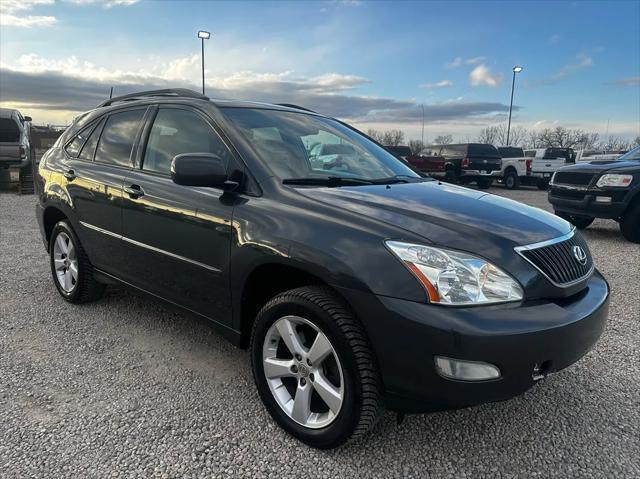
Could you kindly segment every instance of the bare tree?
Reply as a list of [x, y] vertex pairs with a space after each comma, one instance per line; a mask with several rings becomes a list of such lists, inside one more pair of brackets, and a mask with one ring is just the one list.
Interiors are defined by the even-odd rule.
[[439, 145], [447, 145], [452, 143], [453, 139], [452, 135], [439, 135], [441, 136], [437, 136], [434, 140], [434, 144]]
[[368, 129], [367, 131], [367, 135], [372, 138], [379, 143], [383, 143], [383, 133], [377, 130], [373, 129]]
[[[482, 130], [477, 140], [478, 143], [490, 144], [496, 146], [506, 146], [507, 140], [507, 130], [504, 124], [489, 126]], [[511, 129], [509, 141], [510, 145], [509, 146], [523, 146], [527, 137], [528, 133], [526, 129], [520, 126], [518, 126]]]
[[401, 130], [395, 129], [391, 129], [393, 130], [388, 130], [384, 131], [383, 135], [382, 144], [386, 146], [396, 146], [402, 144], [404, 141], [404, 134]]
[[411, 150], [412, 154], [417, 154], [421, 152], [424, 148], [425, 146], [422, 140], [410, 140], [409, 142], [409, 146]]
[[499, 127], [497, 126], [489, 126], [483, 129], [482, 129], [476, 141], [479, 143], [495, 145], [498, 145], [499, 143], [498, 137], [500, 136]]
[[631, 147], [633, 147], [640, 146], [640, 135], [636, 137], [635, 138], [631, 143]]

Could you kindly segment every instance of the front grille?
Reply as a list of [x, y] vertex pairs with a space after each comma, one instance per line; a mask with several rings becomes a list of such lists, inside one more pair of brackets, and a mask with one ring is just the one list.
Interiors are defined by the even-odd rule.
[[586, 193], [586, 191], [574, 190], [570, 190], [558, 188], [552, 188], [551, 193], [552, 197], [562, 198], [575, 200], [584, 200]]
[[559, 171], [555, 173], [554, 183], [563, 184], [573, 185], [588, 186], [591, 182], [594, 175], [591, 173], [576, 172], [566, 171]]
[[[574, 230], [569, 238], [558, 241], [544, 242], [538, 246], [534, 245], [515, 248], [519, 253], [549, 279], [553, 283], [559, 286], [567, 286], [577, 282], [589, 276], [593, 269], [593, 260], [586, 242], [580, 234]], [[581, 264], [574, 253], [576, 247], [581, 248], [586, 255], [585, 264]]]

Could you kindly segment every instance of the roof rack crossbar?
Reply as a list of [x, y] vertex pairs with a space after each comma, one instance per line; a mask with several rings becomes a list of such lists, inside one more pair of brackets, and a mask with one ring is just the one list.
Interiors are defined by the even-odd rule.
[[106, 100], [98, 105], [98, 108], [109, 106], [117, 102], [128, 101], [150, 97], [164, 96], [167, 97], [181, 97], [194, 98], [206, 100], [209, 100], [209, 97], [192, 90], [184, 88], [172, 88], [170, 89], [163, 89], [146, 91], [133, 93], [119, 96]]
[[306, 111], [314, 113], [316, 113], [316, 112], [310, 109], [293, 104], [285, 103], [279, 103], [276, 105], [281, 106]]

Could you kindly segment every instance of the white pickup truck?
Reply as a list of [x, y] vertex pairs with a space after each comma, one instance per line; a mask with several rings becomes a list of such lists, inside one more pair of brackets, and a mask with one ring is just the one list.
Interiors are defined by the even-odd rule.
[[566, 164], [571, 164], [575, 162], [575, 155], [572, 148], [563, 148], [549, 147], [551, 148], [531, 149], [524, 151], [525, 156], [533, 158], [532, 165], [532, 177], [537, 187], [543, 190], [547, 189], [553, 173]]

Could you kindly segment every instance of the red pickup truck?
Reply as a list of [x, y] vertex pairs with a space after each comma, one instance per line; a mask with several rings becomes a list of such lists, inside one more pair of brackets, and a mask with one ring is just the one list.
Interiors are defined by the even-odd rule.
[[430, 148], [426, 148], [419, 153], [406, 157], [407, 162], [416, 169], [423, 173], [431, 174], [437, 176], [444, 176], [446, 172], [445, 165], [445, 159], [444, 157], [434, 153]]

